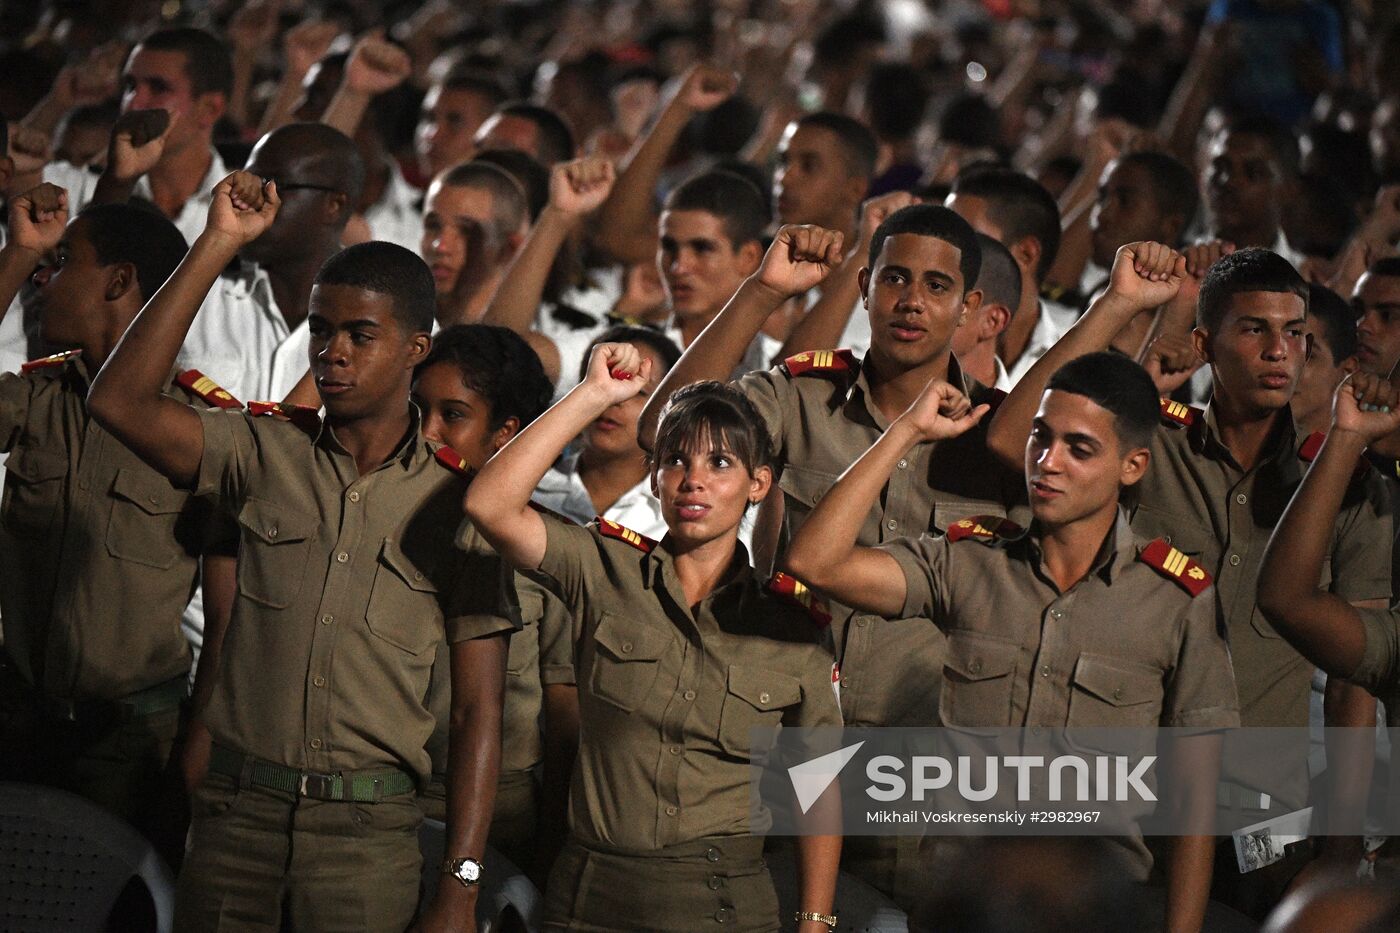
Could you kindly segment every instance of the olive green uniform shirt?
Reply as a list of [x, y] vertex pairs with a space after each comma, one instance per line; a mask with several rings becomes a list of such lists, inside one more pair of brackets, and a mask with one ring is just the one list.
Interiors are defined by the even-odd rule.
[[462, 552], [454, 544], [466, 479], [434, 459], [435, 446], [423, 439], [416, 407], [410, 433], [386, 463], [363, 475], [327, 425], [308, 433], [290, 422], [225, 410], [200, 412], [205, 438], [197, 488], [236, 516], [241, 532], [235, 604], [222, 652], [220, 675], [205, 718], [215, 742], [286, 767], [322, 772], [393, 767], [411, 771], [425, 784], [431, 767], [425, 746], [435, 724], [426, 702], [436, 646], [512, 630], [515, 624], [501, 612], [501, 561], [485, 554]]
[[[0, 374], [0, 451], [9, 452], [0, 517], [0, 613], [4, 620], [4, 645], [20, 674], [49, 697], [103, 701], [119, 698], [188, 674], [192, 654], [180, 628], [181, 615], [196, 586], [209, 509], [187, 491], [177, 489], [90, 418], [85, 404], [91, 376], [82, 360], [75, 358], [23, 374]], [[165, 391], [184, 403], [187, 399], [171, 380]]]
[[[783, 468], [779, 483], [784, 492], [786, 529], [790, 539], [842, 473], [880, 438], [889, 423], [873, 402], [864, 365], [857, 371], [808, 372], [794, 377], [779, 365], [768, 371], [747, 374], [736, 383], [762, 415]], [[867, 547], [927, 532], [943, 532], [955, 521], [974, 515], [1003, 515], [1025, 500], [1024, 479], [1001, 465], [987, 450], [985, 419], [974, 430], [948, 442], [917, 444], [897, 465], [862, 527], [856, 543]], [[848, 725], [898, 726], [936, 725], [939, 685], [943, 667], [943, 635], [925, 619], [887, 621], [848, 611], [834, 611], [834, 633], [841, 664], [841, 705]], [[978, 404], [995, 402], [996, 393], [966, 376], [950, 356], [948, 379]], [[1023, 509], [1012, 513], [1013, 519], [1029, 520]]]
[[809, 613], [765, 593], [740, 544], [726, 581], [690, 611], [665, 541], [647, 551], [600, 533], [596, 525], [572, 526], [546, 514], [547, 549], [539, 570], [530, 574], [554, 591], [571, 611], [581, 632], [576, 654], [582, 734], [571, 789], [570, 828], [579, 841], [634, 851], [649, 851], [708, 837], [746, 835], [768, 828], [750, 824], [752, 729], [779, 726], [840, 726], [840, 714], [830, 681], [832, 657]]
[[1391, 728], [1400, 727], [1400, 621], [1394, 609], [1371, 609], [1358, 609], [1365, 629], [1365, 648], [1362, 662], [1356, 671], [1348, 680], [1371, 692], [1385, 704], [1387, 723]]
[[[1159, 427], [1153, 440], [1151, 467], [1138, 486], [1138, 504], [1132, 515], [1133, 530], [1144, 537], [1165, 536], [1173, 546], [1198, 561], [1214, 578], [1217, 609], [1229, 643], [1239, 695], [1240, 714], [1243, 726], [1307, 727], [1312, 666], [1272, 628], [1256, 605], [1259, 573], [1268, 540], [1306, 471], [1295, 426], [1286, 412], [1279, 417], [1258, 463], [1249, 472], [1241, 469], [1220, 440], [1214, 412], [1209, 407], [1186, 428]], [[1335, 524], [1316, 532], [1330, 536], [1320, 585], [1350, 602], [1389, 598], [1391, 529], [1385, 493], [1379, 476], [1372, 471], [1352, 485]], [[1283, 806], [1302, 807], [1306, 796], [1306, 742], [1295, 749], [1281, 750], [1274, 760], [1226, 754], [1222, 775], [1229, 782], [1279, 798]]]

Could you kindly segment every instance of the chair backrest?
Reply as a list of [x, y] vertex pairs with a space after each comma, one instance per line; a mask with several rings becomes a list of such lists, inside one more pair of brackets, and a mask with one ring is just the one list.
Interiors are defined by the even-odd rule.
[[133, 876], [144, 881], [154, 904], [159, 933], [172, 931], [174, 885], [171, 873], [149, 842], [126, 822], [84, 798], [58, 790], [35, 785], [0, 782], [0, 930], [22, 933], [103, 929], [116, 900]]
[[[529, 931], [538, 930], [542, 911], [542, 900], [538, 890], [522, 871], [489, 846], [482, 858], [486, 868], [477, 902], [477, 933], [502, 933], [522, 927]], [[426, 818], [421, 825], [419, 837], [423, 860], [421, 902], [425, 906], [435, 894], [442, 872], [445, 843], [445, 823]]]

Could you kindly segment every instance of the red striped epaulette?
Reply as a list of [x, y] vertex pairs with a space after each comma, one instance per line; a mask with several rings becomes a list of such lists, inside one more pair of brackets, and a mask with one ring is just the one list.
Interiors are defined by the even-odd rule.
[[596, 519], [598, 526], [599, 533], [606, 537], [614, 538], [622, 541], [645, 553], [650, 553], [656, 546], [658, 542], [610, 520], [600, 517]]
[[1164, 397], [1159, 400], [1162, 420], [1170, 423], [1188, 427], [1194, 423], [1199, 414], [1199, 410], [1180, 402], [1175, 401], [1169, 398]]
[[468, 464], [464, 457], [452, 448], [445, 445], [436, 450], [434, 456], [438, 462], [454, 472], [468, 478], [474, 476], [475, 472]]
[[789, 357], [780, 364], [789, 377], [795, 377], [799, 375], [854, 372], [858, 369], [859, 363], [855, 355], [848, 349], [805, 351]]
[[1193, 597], [1197, 596], [1212, 584], [1212, 579], [1205, 569], [1193, 559], [1169, 544], [1165, 538], [1158, 538], [1147, 544], [1138, 554], [1138, 559], [1170, 579], [1175, 581]]
[[195, 368], [178, 373], [175, 383], [214, 407], [232, 409], [242, 408], [244, 406], [226, 390]]
[[23, 374], [45, 369], [60, 367], [83, 354], [81, 349], [74, 349], [23, 363], [20, 370]]
[[[1312, 463], [1318, 455], [1326, 437], [1325, 432], [1314, 432], [1306, 438], [1300, 446], [1298, 453], [1299, 458], [1305, 462]], [[1366, 473], [1370, 468], [1370, 462], [1363, 456], [1358, 458], [1358, 462], [1353, 472], [1353, 479], [1358, 478]]]
[[975, 516], [952, 523], [946, 530], [946, 536], [951, 543], [966, 539], [978, 540], [984, 543], [1015, 540], [1021, 537], [1026, 532], [1023, 528], [1010, 520], [999, 516]]
[[776, 572], [766, 585], [766, 589], [781, 602], [804, 609], [815, 623], [823, 627], [830, 625], [832, 618], [825, 605], [808, 587], [794, 577], [781, 572]]
[[302, 430], [312, 433], [320, 428], [320, 420], [318, 411], [310, 407], [286, 403], [263, 401], [250, 401], [247, 406], [248, 414], [256, 416], [270, 415], [278, 419], [290, 422]]

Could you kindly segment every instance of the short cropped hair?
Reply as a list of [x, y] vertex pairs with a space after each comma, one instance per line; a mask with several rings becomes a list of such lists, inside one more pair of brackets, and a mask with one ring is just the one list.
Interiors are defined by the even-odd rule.
[[815, 128], [829, 131], [835, 136], [849, 176], [867, 178], [873, 176], [878, 161], [879, 143], [871, 129], [862, 122], [844, 114], [827, 111], [821, 111], [800, 117], [795, 124], [800, 128]]
[[607, 328], [591, 341], [580, 365], [580, 382], [586, 377], [589, 360], [592, 350], [600, 344], [609, 343], [618, 343], [641, 344], [651, 351], [660, 359], [663, 368], [660, 373], [653, 372], [653, 381], [657, 381], [674, 367], [681, 357], [682, 351], [680, 347], [662, 332], [653, 327], [628, 324], [617, 324]]
[[442, 89], [474, 93], [488, 100], [493, 108], [499, 107], [508, 100], [508, 91], [492, 73], [472, 63], [464, 61], [456, 63], [450, 67], [439, 83]]
[[470, 161], [490, 164], [501, 168], [518, 183], [526, 198], [529, 215], [532, 223], [548, 204], [550, 171], [537, 160], [521, 150], [502, 148], [491, 148], [477, 153]]
[[383, 294], [391, 299], [394, 316], [402, 331], [407, 334], [430, 332], [433, 326], [435, 306], [435, 288], [432, 274], [424, 260], [415, 253], [398, 245], [382, 241], [371, 241], [347, 247], [326, 261], [316, 275], [313, 285], [343, 285]]
[[439, 363], [450, 363], [458, 369], [463, 385], [484, 398], [490, 408], [488, 422], [492, 431], [499, 428], [513, 417], [522, 429], [547, 409], [552, 399], [554, 386], [545, 373], [539, 357], [525, 340], [509, 328], [481, 323], [449, 326], [435, 335], [430, 352], [415, 370], [415, 381], [430, 367]]
[[507, 170], [492, 162], [474, 160], [455, 165], [443, 171], [434, 181], [444, 186], [471, 188], [489, 192], [492, 196], [492, 219], [498, 234], [504, 234], [518, 230], [527, 221], [529, 207], [527, 197], [520, 183]]
[[1357, 316], [1352, 305], [1335, 292], [1325, 286], [1309, 283], [1308, 314], [1316, 323], [1315, 332], [1319, 340], [1326, 345], [1335, 364], [1355, 355], [1358, 347]]
[[518, 100], [508, 102], [500, 106], [495, 113], [501, 116], [512, 116], [530, 121], [538, 128], [540, 141], [539, 148], [541, 160], [550, 166], [574, 158], [576, 147], [574, 135], [563, 117], [550, 108]]
[[1021, 271], [1010, 251], [995, 238], [978, 233], [976, 237], [981, 251], [981, 264], [975, 287], [983, 292], [983, 305], [996, 304], [1004, 306], [1014, 315], [1021, 298], [1023, 285]]
[[1199, 204], [1199, 190], [1196, 178], [1191, 169], [1179, 160], [1165, 153], [1153, 151], [1141, 151], [1125, 154], [1118, 160], [1120, 166], [1133, 165], [1143, 168], [1159, 213], [1163, 215], [1178, 214], [1181, 218], [1181, 224], [1174, 234], [1174, 245], [1182, 241], [1197, 212]]
[[879, 226], [872, 237], [868, 257], [868, 266], [873, 269], [885, 242], [891, 236], [909, 234], [941, 239], [960, 250], [960, 269], [963, 279], [965, 291], [973, 289], [980, 273], [982, 258], [977, 235], [971, 226], [955, 212], [939, 205], [917, 204], [900, 209], [886, 218]]
[[83, 234], [92, 246], [98, 263], [105, 266], [128, 262], [134, 267], [142, 301], [148, 301], [164, 283], [183, 259], [188, 247], [184, 237], [171, 221], [158, 212], [127, 204], [92, 204], [79, 213], [74, 223], [81, 223]]
[[759, 189], [747, 178], [725, 171], [708, 171], [691, 177], [670, 193], [664, 204], [665, 211], [698, 211], [708, 213], [720, 219], [725, 233], [735, 250], [750, 242], [760, 242], [770, 219], [767, 203]]
[[215, 92], [230, 96], [233, 89], [233, 69], [231, 53], [227, 45], [211, 33], [194, 27], [175, 27], [158, 30], [141, 41], [138, 46], [151, 51], [181, 52], [185, 58], [184, 71], [194, 96]]
[[1060, 391], [1084, 397], [1113, 414], [1121, 450], [1150, 446], [1160, 419], [1160, 397], [1152, 380], [1143, 367], [1121, 353], [1110, 351], [1100, 351], [1076, 358], [1060, 367], [1050, 378], [1046, 391]]
[[1247, 248], [1235, 252], [1224, 257], [1211, 266], [1200, 287], [1196, 316], [1197, 326], [1212, 334], [1218, 330], [1235, 295], [1252, 292], [1289, 293], [1297, 295], [1303, 301], [1305, 314], [1309, 299], [1307, 283], [1287, 260], [1272, 251], [1261, 248]]
[[1037, 238], [1041, 247], [1041, 255], [1035, 271], [1037, 288], [1048, 273], [1056, 257], [1061, 242], [1061, 219], [1057, 204], [1047, 189], [1028, 175], [1007, 168], [980, 168], [960, 174], [953, 184], [952, 194], [983, 199], [987, 204], [988, 218], [1000, 228], [1010, 243], [1029, 237]]
[[752, 476], [762, 467], [769, 467], [777, 480], [779, 468], [772, 440], [764, 421], [746, 395], [732, 385], [715, 381], [703, 381], [682, 387], [672, 394], [661, 416], [654, 447], [654, 464], [664, 464], [677, 453], [698, 453], [698, 445], [707, 440], [734, 454]]

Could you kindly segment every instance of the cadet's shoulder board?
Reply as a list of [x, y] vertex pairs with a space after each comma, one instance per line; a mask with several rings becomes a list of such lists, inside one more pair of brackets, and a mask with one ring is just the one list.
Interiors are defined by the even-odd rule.
[[859, 366], [859, 361], [849, 349], [833, 349], [827, 350], [805, 351], [789, 357], [781, 364], [788, 376], [793, 377], [809, 374], [822, 374], [855, 372]]
[[226, 390], [196, 369], [189, 369], [178, 374], [175, 381], [180, 386], [212, 406], [220, 408], [237, 409], [244, 406]]
[[[1314, 432], [1305, 439], [1299, 449], [1298, 454], [1299, 458], [1305, 462], [1312, 463], [1318, 455], [1327, 435], [1323, 432]], [[1353, 479], [1361, 477], [1369, 470], [1371, 465], [1364, 455], [1359, 458], [1353, 473]], [[1396, 463], [1397, 476], [1400, 476], [1400, 462]]]
[[785, 573], [776, 572], [766, 585], [766, 589], [780, 601], [806, 610], [811, 619], [822, 627], [830, 625], [832, 619], [823, 602], [813, 594], [811, 590], [799, 580]]
[[82, 355], [81, 349], [75, 349], [22, 363], [20, 372], [25, 374], [42, 370], [61, 367], [70, 361]]
[[621, 525], [599, 516], [597, 520], [599, 533], [606, 537], [614, 538], [622, 541], [645, 553], [650, 553], [656, 546], [658, 542]]
[[1193, 597], [1197, 596], [1212, 583], [1212, 579], [1205, 569], [1193, 559], [1172, 546], [1163, 537], [1152, 541], [1139, 552], [1138, 559], [1167, 577], [1175, 581]]
[[265, 401], [250, 401], [246, 408], [253, 417], [270, 415], [278, 419], [290, 422], [304, 431], [311, 433], [319, 429], [320, 421], [318, 410], [306, 406]]
[[1197, 409], [1180, 402], [1164, 397], [1160, 400], [1161, 416], [1165, 422], [1188, 427], [1193, 424], [1199, 413]]
[[469, 466], [466, 461], [459, 453], [449, 446], [444, 445], [435, 451], [435, 458], [438, 462], [454, 472], [466, 477], [471, 477], [474, 472]]
[[977, 516], [956, 521], [947, 528], [946, 535], [950, 543], [966, 539], [971, 539], [987, 543], [1006, 540], [1014, 540], [1024, 535], [1024, 529], [1015, 523], [999, 516]]

